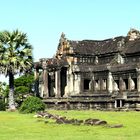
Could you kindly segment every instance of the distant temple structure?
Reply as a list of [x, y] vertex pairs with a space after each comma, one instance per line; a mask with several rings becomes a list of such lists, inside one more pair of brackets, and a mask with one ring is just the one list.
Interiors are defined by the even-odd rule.
[[43, 58], [34, 64], [36, 84], [35, 86], [36, 94], [43, 98], [43, 100], [47, 105], [48, 107], [64, 109], [111, 109], [127, 107], [128, 108], [137, 108], [140, 102], [140, 32], [134, 29], [130, 29], [126, 37], [121, 36], [110, 39], [102, 40], [99, 41], [95, 40], [87, 40], [77, 41], [69, 40], [66, 38], [64, 33], [62, 33], [55, 56], [52, 58]]

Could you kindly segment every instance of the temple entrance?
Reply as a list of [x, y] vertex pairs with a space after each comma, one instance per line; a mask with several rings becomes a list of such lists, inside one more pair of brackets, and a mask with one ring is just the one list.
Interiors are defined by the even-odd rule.
[[54, 89], [55, 87], [55, 79], [54, 81], [55, 77], [53, 73], [51, 73], [48, 75], [48, 79], [49, 83], [48, 81], [48, 87], [49, 97], [55, 97]]
[[66, 67], [62, 67], [60, 75], [61, 75], [61, 96], [62, 98], [65, 93], [65, 88], [67, 84], [67, 68]]

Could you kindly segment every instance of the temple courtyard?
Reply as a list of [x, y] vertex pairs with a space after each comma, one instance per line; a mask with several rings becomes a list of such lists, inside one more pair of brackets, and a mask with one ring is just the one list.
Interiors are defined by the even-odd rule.
[[109, 125], [118, 124], [123, 124], [123, 127], [119, 128], [111, 128], [103, 125], [99, 126], [93, 125], [94, 126], [80, 124], [82, 125], [63, 124], [59, 124], [55, 123], [52, 119], [38, 118], [32, 117], [35, 115], [33, 114], [20, 114], [17, 112], [0, 112], [0, 139], [3, 140], [11, 140], [9, 139], [16, 140], [69, 140], [102, 140], [107, 138], [109, 140], [139, 140], [140, 134], [140, 118], [140, 113], [138, 112], [131, 112], [133, 111], [125, 112], [116, 112], [98, 111], [88, 110], [84, 111], [76, 110], [78, 111], [69, 110], [71, 111], [62, 110], [64, 111], [49, 110], [48, 112], [52, 114], [56, 114], [58, 115], [65, 116], [70, 119], [74, 118], [77, 119], [84, 120], [90, 118], [105, 120]]

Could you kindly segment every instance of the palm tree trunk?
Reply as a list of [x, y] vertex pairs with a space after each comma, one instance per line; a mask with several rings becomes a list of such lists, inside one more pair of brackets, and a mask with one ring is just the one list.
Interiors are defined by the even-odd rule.
[[12, 72], [10, 72], [9, 75], [9, 110], [14, 111], [16, 109], [14, 99], [14, 76]]

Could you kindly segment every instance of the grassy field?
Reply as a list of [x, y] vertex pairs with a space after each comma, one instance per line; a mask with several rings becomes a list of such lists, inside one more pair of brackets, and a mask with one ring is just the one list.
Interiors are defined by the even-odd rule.
[[46, 123], [45, 124], [43, 119], [35, 118], [33, 118], [34, 114], [28, 114], [28, 115], [10, 112], [0, 112], [0, 140], [106, 140], [104, 139], [113, 140], [140, 140], [140, 112], [109, 112], [89, 111], [48, 111], [51, 113], [66, 116], [69, 118], [85, 119], [90, 118], [96, 118], [100, 119], [105, 120], [110, 124], [122, 124], [125, 126], [121, 128], [110, 128], [102, 126], [87, 126], [83, 125], [79, 126], [67, 124], [57, 124], [53, 122]]

